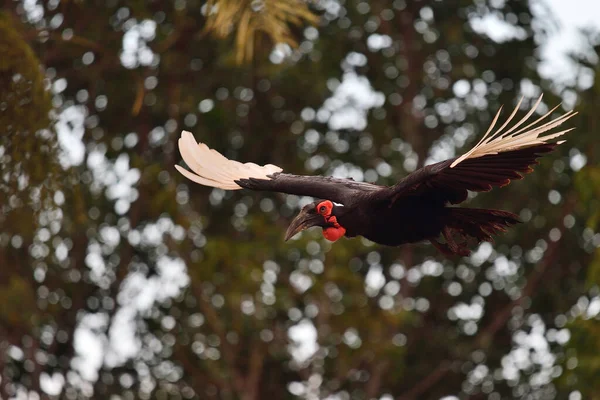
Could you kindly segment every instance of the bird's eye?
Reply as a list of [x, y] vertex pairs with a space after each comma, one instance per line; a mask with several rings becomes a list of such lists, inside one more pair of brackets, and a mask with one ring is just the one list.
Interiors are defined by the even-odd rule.
[[321, 206], [319, 210], [320, 213], [323, 214], [326, 212], [327, 208], [325, 206]]

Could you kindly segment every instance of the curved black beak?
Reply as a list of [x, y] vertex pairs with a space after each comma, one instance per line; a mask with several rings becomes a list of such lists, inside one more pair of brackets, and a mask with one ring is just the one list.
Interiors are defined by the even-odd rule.
[[321, 215], [314, 213], [309, 213], [303, 209], [296, 217], [291, 223], [288, 228], [285, 235], [285, 241], [287, 241], [291, 238], [296, 234], [300, 232], [313, 226], [319, 226], [323, 222], [323, 218]]

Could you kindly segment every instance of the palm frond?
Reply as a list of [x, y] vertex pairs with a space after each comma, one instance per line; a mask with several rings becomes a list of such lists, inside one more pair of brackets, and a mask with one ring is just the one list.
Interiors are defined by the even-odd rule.
[[307, 1], [303, 0], [207, 0], [206, 9], [207, 17], [205, 31], [220, 39], [225, 39], [234, 34], [236, 62], [240, 64], [251, 61], [254, 56], [254, 48], [258, 35], [266, 35], [274, 44], [283, 43], [293, 47], [297, 46], [297, 42], [294, 38], [290, 29], [292, 25], [299, 26], [306, 24], [316, 24], [319, 17], [309, 9]]

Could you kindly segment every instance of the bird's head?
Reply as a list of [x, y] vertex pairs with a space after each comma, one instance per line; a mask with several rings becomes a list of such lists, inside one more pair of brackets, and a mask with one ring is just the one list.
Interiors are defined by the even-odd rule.
[[285, 237], [286, 241], [298, 233], [313, 226], [319, 226], [323, 228], [323, 236], [330, 241], [335, 241], [344, 236], [346, 229], [341, 226], [337, 221], [336, 210], [340, 208], [332, 202], [328, 200], [320, 200], [305, 206], [291, 223], [287, 230]]

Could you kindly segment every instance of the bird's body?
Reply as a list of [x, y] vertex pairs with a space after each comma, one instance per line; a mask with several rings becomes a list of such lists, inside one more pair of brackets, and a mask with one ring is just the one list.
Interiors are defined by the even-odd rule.
[[362, 236], [369, 240], [383, 245], [392, 246], [418, 242], [439, 236], [451, 211], [443, 206], [426, 204], [413, 199], [400, 201], [395, 207], [388, 207], [380, 203], [375, 203], [367, 200], [351, 208], [341, 206], [335, 208], [338, 222], [347, 230], [345, 236], [350, 237]]
[[[188, 178], [204, 185], [233, 190], [242, 188], [261, 191], [271, 191], [315, 197], [321, 199], [304, 207], [288, 229], [286, 239], [311, 226], [321, 226], [325, 238], [334, 241], [343, 236], [349, 237], [362, 236], [381, 245], [395, 246], [428, 240], [443, 253], [464, 255], [468, 254], [467, 242], [470, 237], [477, 242], [492, 241], [492, 235], [506, 230], [509, 226], [519, 222], [516, 215], [506, 211], [465, 208], [455, 206], [467, 199], [468, 191], [488, 191], [495, 187], [502, 187], [530, 172], [538, 157], [553, 150], [560, 143], [547, 141], [568, 132], [565, 130], [541, 137], [540, 135], [560, 125], [575, 113], [571, 112], [538, 126], [554, 109], [531, 124], [517, 130], [534, 112], [535, 108], [509, 130], [503, 131], [519, 109], [520, 102], [509, 118], [494, 134], [490, 134], [499, 117], [499, 111], [488, 131], [477, 145], [463, 156], [426, 166], [410, 174], [393, 186], [382, 186], [345, 179], [302, 176], [284, 173], [275, 165], [260, 166], [249, 163], [244, 164], [229, 160], [203, 144], [197, 144], [190, 132], [183, 132], [179, 145], [183, 158], [195, 174], [177, 166], [178, 170]], [[440, 235], [445, 239], [445, 244], [438, 241]]]

